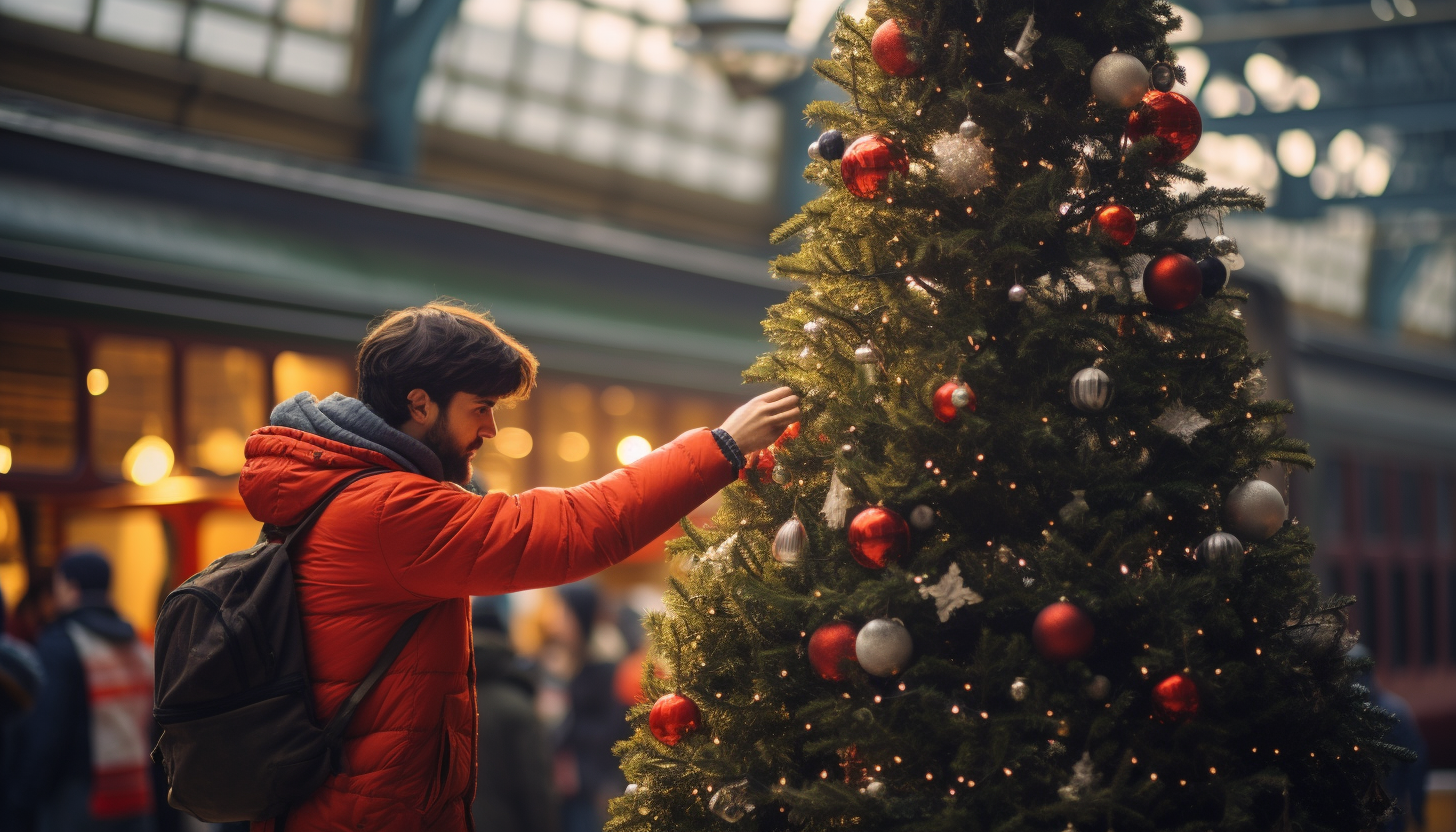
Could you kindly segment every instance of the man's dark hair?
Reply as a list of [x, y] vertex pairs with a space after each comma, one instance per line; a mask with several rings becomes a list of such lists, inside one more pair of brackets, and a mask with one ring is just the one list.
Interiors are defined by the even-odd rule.
[[407, 396], [412, 389], [423, 389], [441, 408], [447, 407], [457, 391], [488, 398], [510, 399], [526, 397], [535, 384], [538, 361], [529, 350], [480, 313], [454, 301], [444, 300], [387, 314], [374, 325], [359, 347], [357, 370], [359, 398], [391, 426], [403, 425], [409, 417]]

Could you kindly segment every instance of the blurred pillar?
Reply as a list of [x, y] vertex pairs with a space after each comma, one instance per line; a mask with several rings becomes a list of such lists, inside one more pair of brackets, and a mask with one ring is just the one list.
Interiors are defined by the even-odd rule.
[[406, 175], [414, 172], [418, 154], [418, 131], [416, 105], [420, 85], [429, 68], [435, 45], [444, 27], [457, 13], [461, 0], [375, 0], [365, 70], [363, 97], [370, 119], [362, 150], [362, 161], [369, 166], [391, 173]]
[[1429, 243], [1420, 243], [1403, 249], [1393, 248], [1378, 249], [1372, 254], [1366, 311], [1368, 324], [1373, 332], [1379, 335], [1394, 335], [1400, 328], [1401, 298], [1417, 276], [1421, 267], [1434, 245]]

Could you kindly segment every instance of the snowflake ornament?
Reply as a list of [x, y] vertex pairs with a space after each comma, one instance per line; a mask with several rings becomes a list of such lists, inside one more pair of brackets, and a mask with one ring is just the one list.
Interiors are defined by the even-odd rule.
[[1193, 436], [1212, 422], [1194, 409], [1186, 407], [1179, 399], [1152, 423], [1158, 428], [1177, 437], [1186, 444], [1191, 443]]
[[933, 598], [936, 604], [938, 617], [942, 623], [947, 622], [951, 614], [962, 606], [980, 603], [984, 600], [982, 596], [966, 586], [962, 579], [959, 565], [953, 562], [946, 573], [935, 585], [929, 586], [922, 585], [918, 591], [923, 598]]

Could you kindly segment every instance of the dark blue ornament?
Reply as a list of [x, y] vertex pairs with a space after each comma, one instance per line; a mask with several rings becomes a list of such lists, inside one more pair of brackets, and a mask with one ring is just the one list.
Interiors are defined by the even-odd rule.
[[837, 160], [842, 158], [846, 147], [844, 138], [839, 130], [829, 130], [820, 135], [816, 143], [823, 159], [830, 160]]
[[1228, 284], [1230, 274], [1227, 265], [1217, 257], [1208, 257], [1201, 260], [1197, 264], [1202, 277], [1201, 293], [1206, 298], [1213, 298]]

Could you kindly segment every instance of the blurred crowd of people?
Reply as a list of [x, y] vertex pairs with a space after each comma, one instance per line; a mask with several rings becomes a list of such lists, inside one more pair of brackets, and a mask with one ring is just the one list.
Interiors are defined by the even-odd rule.
[[[0, 832], [166, 832], [209, 829], [168, 806], [163, 772], [148, 759], [157, 731], [151, 717], [152, 684], [151, 647], [115, 610], [110, 601], [111, 571], [106, 557], [95, 551], [68, 552], [55, 569], [39, 574], [7, 618], [0, 602]], [[626, 595], [605, 592], [587, 582], [512, 596], [474, 598], [472, 608], [479, 719], [478, 784], [473, 809], [476, 829], [494, 832], [600, 832], [605, 821], [607, 801], [626, 787], [611, 747], [629, 735], [626, 711], [640, 696], [640, 675], [646, 648], [640, 615], [658, 602], [657, 590], [645, 587]], [[216, 832], [246, 830], [247, 824], [212, 825]]]

